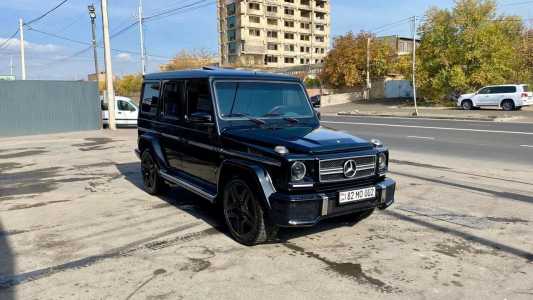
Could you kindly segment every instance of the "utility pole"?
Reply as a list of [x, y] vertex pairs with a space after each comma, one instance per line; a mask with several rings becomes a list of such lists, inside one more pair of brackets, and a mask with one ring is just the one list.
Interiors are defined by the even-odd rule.
[[101, 0], [101, 8], [103, 28], [104, 46], [105, 71], [106, 83], [106, 94], [108, 102], [109, 122], [109, 130], [116, 130], [115, 113], [115, 99], [113, 81], [113, 76], [111, 54], [111, 50], [109, 30], [108, 8], [107, 4], [107, 0]]
[[371, 90], [370, 68], [370, 51], [371, 39], [370, 34], [367, 38], [367, 49], [366, 53], [367, 57], [366, 68], [366, 85], [368, 96], [368, 100], [372, 99], [371, 98], [370, 94]]
[[89, 14], [91, 20], [92, 30], [92, 41], [93, 51], [94, 63], [95, 73], [96, 77], [97, 89], [99, 89], [99, 74], [97, 50], [96, 31], [96, 22], [95, 24], [96, 16], [96, 11], [94, 5], [95, 4], [92, 4], [88, 6]]
[[26, 80], [26, 74], [25, 55], [24, 37], [24, 33], [23, 29], [24, 23], [22, 18], [20, 18], [19, 21], [19, 25], [20, 40], [19, 42], [20, 46], [20, 50], [21, 70], [21, 78], [22, 80]]
[[143, 19], [143, 7], [142, 0], [139, 0], [139, 9], [138, 7], [139, 23], [140, 42], [141, 56], [141, 71], [142, 75], [144, 75], [146, 71], [146, 64], [145, 49], [144, 40]]
[[413, 97], [415, 109], [415, 111], [414, 115], [417, 116], [419, 115], [417, 104], [416, 85], [416, 37], [417, 33], [416, 20], [416, 16], [413, 16], [412, 20], [413, 22], [413, 45], [412, 56], [413, 54], [412, 61], [412, 70], [413, 76], [412, 74], [413, 93]]

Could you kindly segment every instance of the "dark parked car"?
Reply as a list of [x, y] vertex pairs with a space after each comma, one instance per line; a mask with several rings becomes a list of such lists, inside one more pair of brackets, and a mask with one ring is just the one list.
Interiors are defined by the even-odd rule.
[[318, 108], [321, 106], [321, 95], [316, 95], [311, 97], [310, 96], [310, 100], [313, 107]]
[[145, 75], [142, 90], [141, 110], [138, 121], [138, 147], [145, 190], [151, 194], [157, 193], [169, 183], [180, 186], [203, 197], [211, 202], [220, 204], [230, 233], [239, 242], [248, 245], [264, 242], [274, 237], [279, 227], [293, 227], [312, 226], [326, 218], [350, 214], [357, 218], [369, 215], [376, 208], [385, 209], [394, 202], [395, 182], [386, 177], [388, 165], [388, 150], [377, 141], [369, 142], [342, 132], [321, 127], [320, 122], [310, 103], [304, 87], [299, 79], [282, 75], [219, 69], [204, 69]]

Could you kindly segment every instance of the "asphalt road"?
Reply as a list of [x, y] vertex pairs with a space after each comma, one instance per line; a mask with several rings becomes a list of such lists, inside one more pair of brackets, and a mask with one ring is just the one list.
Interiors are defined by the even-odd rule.
[[345, 117], [323, 116], [321, 125], [342, 130], [363, 138], [377, 138], [381, 140], [393, 150], [397, 150], [423, 154], [429, 154], [468, 159], [474, 161], [488, 161], [533, 166], [533, 124], [517, 123], [505, 123], [481, 121], [464, 121], [442, 120], [398, 118], [374, 117]]

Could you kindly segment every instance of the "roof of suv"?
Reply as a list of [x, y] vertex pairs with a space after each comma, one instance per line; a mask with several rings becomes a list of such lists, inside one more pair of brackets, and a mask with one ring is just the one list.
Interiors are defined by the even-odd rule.
[[179, 71], [165, 72], [146, 74], [144, 77], [145, 80], [154, 80], [175, 79], [198, 78], [227, 78], [250, 79], [285, 81], [299, 81], [299, 78], [281, 74], [258, 72], [240, 70], [216, 68], [202, 68], [204, 69], [199, 69]]

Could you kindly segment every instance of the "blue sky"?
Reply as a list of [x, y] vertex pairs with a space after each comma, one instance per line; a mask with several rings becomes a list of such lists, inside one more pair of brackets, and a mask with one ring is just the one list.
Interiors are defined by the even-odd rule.
[[[216, 9], [213, 4], [199, 9], [148, 22], [145, 28], [147, 52], [155, 57], [149, 57], [148, 71], [157, 71], [159, 65], [182, 49], [205, 49], [213, 52], [217, 51], [217, 36]], [[371, 30], [414, 15], [422, 15], [430, 6], [449, 7], [453, 6], [454, 0], [411, 0], [407, 1], [381, 0], [365, 1], [331, 0], [332, 14], [332, 36], [343, 34], [349, 31]], [[87, 51], [73, 58], [72, 55], [86, 48], [86, 46], [50, 37], [34, 31], [25, 30], [28, 79], [83, 79], [93, 71], [92, 51]], [[35, 29], [86, 42], [90, 42], [90, 24], [87, 12], [87, 4], [95, 2], [99, 12], [99, 0], [69, 0], [66, 4], [42, 20], [32, 25]], [[60, 2], [60, 0], [0, 0], [0, 45], [17, 29], [19, 17], [29, 20], [40, 15]], [[138, 27], [135, 26], [112, 40], [112, 47], [127, 52], [113, 51], [113, 70], [118, 75], [136, 72], [140, 70], [139, 56], [132, 52], [139, 52], [138, 37]], [[109, 0], [110, 27], [112, 33], [134, 22], [137, 11], [138, 0]], [[498, 0], [500, 13], [520, 15], [525, 18], [533, 18], [533, 2], [516, 5], [528, 1], [522, 0]], [[12, 40], [5, 48], [0, 50], [0, 74], [9, 74], [9, 60], [13, 57], [16, 76], [20, 73], [19, 64], [18, 42]], [[177, 7], [195, 2], [194, 0], [144, 0], [145, 16], [150, 16], [164, 9]], [[389, 34], [410, 35], [410, 24], [404, 23], [389, 28], [379, 33], [383, 35]], [[100, 50], [99, 56], [101, 68], [103, 68], [103, 54]], [[101, 39], [101, 23], [98, 23], [97, 34]]]

